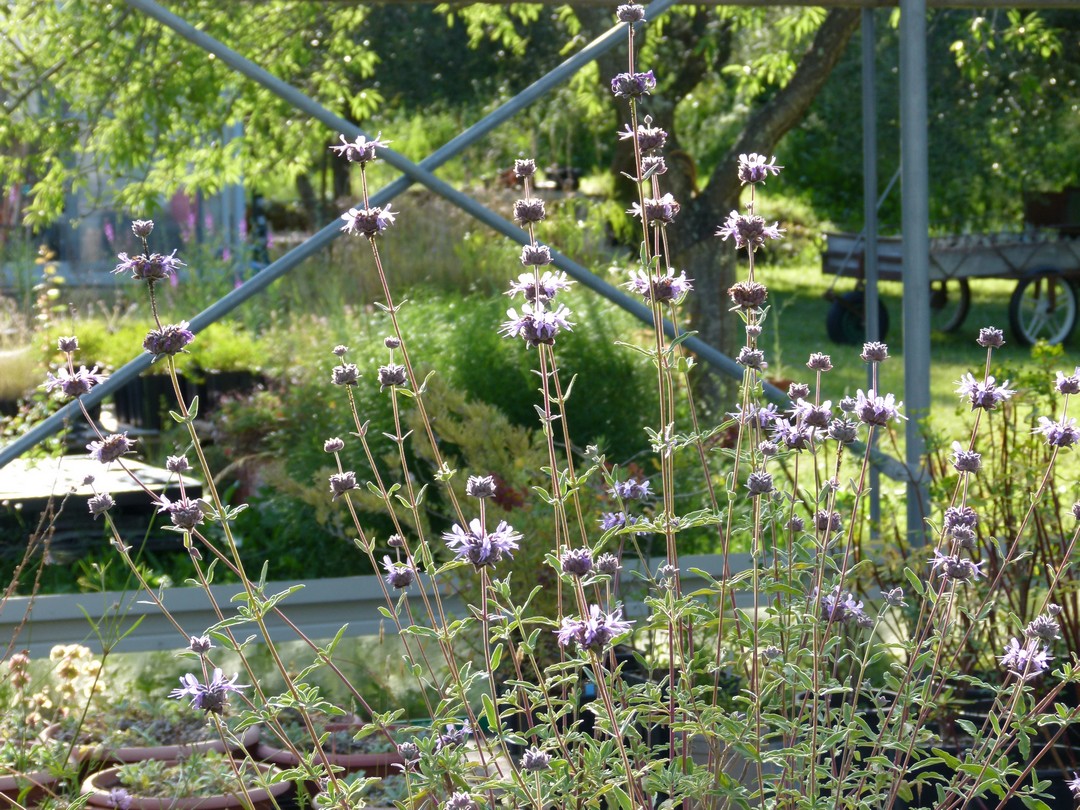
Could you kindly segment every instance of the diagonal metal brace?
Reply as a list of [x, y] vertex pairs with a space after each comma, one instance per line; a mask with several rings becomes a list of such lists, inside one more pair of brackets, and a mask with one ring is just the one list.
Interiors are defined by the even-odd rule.
[[[391, 149], [380, 150], [380, 157], [405, 175], [370, 197], [371, 205], [383, 206], [416, 181], [498, 232], [522, 245], [530, 243], [528, 233], [434, 175], [431, 171], [622, 40], [623, 27], [619, 24], [496, 110], [418, 164]], [[368, 135], [364, 130], [322, 106], [318, 102], [151, 0], [125, 0], [179, 35], [222, 60], [227, 65], [348, 138]], [[192, 319], [189, 327], [196, 332], [220, 319], [340, 235], [338, 223], [331, 223]], [[553, 264], [570, 276], [651, 326], [653, 313], [644, 304], [601, 279], [565, 255], [553, 250]], [[78, 404], [71, 402], [0, 451], [0, 468], [61, 428], [66, 421], [79, 415]], [[121, 367], [110, 378], [82, 397], [86, 405], [92, 406], [149, 367], [152, 357], [144, 354]], [[693, 335], [685, 339], [684, 346], [729, 376], [741, 380], [744, 370], [729, 357]], [[875, 461], [889, 477], [907, 478], [901, 464], [882, 453]], [[669, 9], [677, 0], [656, 0], [645, 9], [649, 20]], [[786, 403], [787, 395], [769, 382], [762, 383], [768, 399]], [[663, 321], [664, 333], [673, 338], [683, 333], [667, 320]]]

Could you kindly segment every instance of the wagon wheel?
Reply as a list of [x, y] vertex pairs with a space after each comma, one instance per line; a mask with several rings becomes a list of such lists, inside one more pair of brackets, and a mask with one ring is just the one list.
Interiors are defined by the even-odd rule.
[[[865, 340], [865, 296], [863, 290], [854, 290], [838, 296], [834, 299], [827, 314], [826, 325], [828, 337], [835, 343], [851, 345], [861, 345]], [[879, 340], [884, 340], [887, 335], [889, 327], [889, 313], [883, 302], [879, 298]]]
[[1031, 345], [1041, 339], [1053, 344], [1061, 343], [1069, 337], [1076, 323], [1078, 310], [1078, 298], [1076, 289], [1070, 281], [1054, 270], [1037, 272], [1019, 281], [1009, 303], [1009, 317], [1011, 329], [1018, 342], [1024, 345]]
[[930, 297], [930, 317], [932, 330], [950, 333], [960, 328], [969, 312], [971, 301], [970, 287], [967, 278], [945, 279], [931, 282]]

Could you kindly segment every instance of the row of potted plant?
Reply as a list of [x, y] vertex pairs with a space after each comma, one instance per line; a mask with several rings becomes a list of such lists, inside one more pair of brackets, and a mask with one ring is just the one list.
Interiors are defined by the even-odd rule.
[[[182, 700], [156, 701], [106, 697], [100, 662], [79, 644], [54, 648], [50, 678], [39, 680], [34, 677], [26, 654], [14, 654], [8, 661], [0, 750], [0, 803], [24, 806], [63, 807], [67, 798], [87, 794], [90, 807], [192, 807], [265, 806], [295, 787], [303, 798], [318, 795], [320, 786], [304, 763], [316, 759], [341, 777], [357, 774], [370, 781], [362, 786], [373, 797], [398, 789], [393, 778], [383, 787], [381, 779], [395, 775], [394, 765], [404, 763], [389, 737], [361, 735], [364, 723], [356, 714], [310, 713], [311, 731], [298, 711], [285, 709], [269, 725], [212, 712], [193, 714]], [[189, 697], [190, 691], [183, 681], [172, 697]], [[321, 742], [321, 752], [312, 752], [311, 730]], [[214, 676], [223, 684], [229, 681], [217, 671]]]

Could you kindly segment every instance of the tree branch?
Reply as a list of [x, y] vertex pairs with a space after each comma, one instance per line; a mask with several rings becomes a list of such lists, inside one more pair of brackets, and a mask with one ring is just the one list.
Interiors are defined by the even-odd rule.
[[[847, 43], [859, 23], [860, 11], [856, 9], [833, 9], [827, 15], [808, 50], [800, 61], [790, 81], [768, 102], [753, 114], [735, 142], [711, 174], [707, 188], [701, 196], [701, 205], [695, 206], [696, 211], [707, 211], [712, 219], [737, 205], [740, 187], [737, 177], [738, 155], [751, 152], [770, 153], [782, 137], [799, 122], [810, 106], [844, 52]], [[712, 224], [707, 225], [711, 232], [703, 233], [696, 216], [694, 232], [698, 239], [711, 237]]]

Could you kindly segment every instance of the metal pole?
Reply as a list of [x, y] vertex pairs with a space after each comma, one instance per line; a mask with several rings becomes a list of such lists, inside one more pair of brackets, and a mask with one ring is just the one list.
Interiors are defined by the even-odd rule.
[[907, 489], [907, 532], [910, 543], [924, 542], [928, 499], [926, 472], [923, 465], [924, 445], [920, 422], [930, 414], [929, 246], [927, 81], [926, 66], [926, 0], [901, 0], [900, 49], [903, 276], [903, 321], [905, 398], [908, 421], [906, 425], [906, 463], [910, 477]]
[[[865, 336], [867, 342], [880, 340], [878, 273], [878, 232], [877, 209], [878, 181], [877, 173], [876, 80], [876, 34], [873, 8], [864, 8], [861, 13], [863, 172], [864, 218]], [[869, 473], [871, 536], [876, 538], [881, 519], [880, 475], [877, 468], [872, 466]], [[868, 388], [873, 387], [872, 371], [868, 368]], [[875, 432], [873, 445], [877, 443], [877, 436]]]

